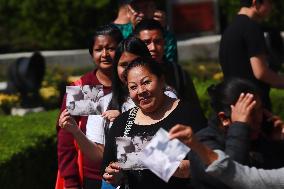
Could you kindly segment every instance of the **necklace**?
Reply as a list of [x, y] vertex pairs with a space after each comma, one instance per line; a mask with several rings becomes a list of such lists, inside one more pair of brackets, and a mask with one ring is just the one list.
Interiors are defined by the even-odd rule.
[[165, 103], [154, 112], [152, 112], [148, 113], [148, 115], [144, 113], [143, 112], [141, 109], [138, 110], [136, 120], [135, 118], [135, 123], [139, 125], [139, 124], [144, 125], [151, 125], [156, 123], [162, 120], [166, 117], [174, 110], [176, 106], [178, 101], [167, 97]]

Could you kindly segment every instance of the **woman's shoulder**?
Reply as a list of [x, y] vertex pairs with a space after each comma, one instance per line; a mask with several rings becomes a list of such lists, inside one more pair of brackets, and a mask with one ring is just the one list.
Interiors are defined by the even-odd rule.
[[194, 130], [196, 132], [203, 128], [207, 126], [207, 120], [206, 118], [201, 111], [192, 104], [186, 100], [180, 100], [175, 112], [175, 114], [174, 116], [179, 119], [184, 121], [186, 125], [187, 124], [190, 124], [191, 126]]
[[98, 85], [100, 84], [96, 76], [96, 69], [93, 70], [88, 72], [83, 75], [77, 80], [75, 80], [74, 82], [70, 83], [75, 86], [88, 85]]
[[194, 105], [189, 102], [190, 101], [185, 100], [181, 99], [183, 100], [179, 100], [179, 103], [177, 107], [177, 112], [182, 115], [185, 116], [185, 115], [188, 116], [195, 116], [197, 114], [197, 110]]

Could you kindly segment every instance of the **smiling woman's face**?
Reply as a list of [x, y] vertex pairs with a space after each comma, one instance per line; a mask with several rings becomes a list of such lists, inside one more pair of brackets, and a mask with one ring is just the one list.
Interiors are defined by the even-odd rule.
[[127, 78], [127, 84], [129, 92], [129, 94], [131, 98], [138, 107], [144, 112], [154, 112], [159, 109], [159, 108], [162, 104], [164, 100], [164, 94], [163, 90], [164, 82], [162, 78], [158, 78], [155, 74], [151, 73], [147, 67], [143, 66], [137, 66], [132, 68], [128, 71]]

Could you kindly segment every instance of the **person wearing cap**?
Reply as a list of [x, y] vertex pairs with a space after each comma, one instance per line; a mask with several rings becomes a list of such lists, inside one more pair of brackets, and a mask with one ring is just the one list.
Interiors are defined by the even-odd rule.
[[[117, 18], [113, 22], [121, 31], [125, 39], [132, 34], [134, 28], [141, 20], [146, 19], [153, 19], [159, 21], [161, 25], [165, 28], [166, 26], [166, 20], [164, 11], [157, 10], [157, 8], [154, 0], [118, 0], [119, 8], [119, 13]], [[165, 40], [165, 58], [169, 61], [176, 63], [178, 62], [177, 41], [175, 37], [169, 30], [165, 29], [163, 33]], [[125, 22], [129, 19], [128, 23]], [[121, 21], [124, 17], [123, 22]]]
[[267, 53], [264, 36], [258, 22], [269, 16], [272, 5], [272, 0], [240, 0], [241, 7], [236, 17], [226, 30], [222, 36], [220, 45], [219, 56], [220, 63], [224, 74], [224, 78], [226, 79], [234, 77], [238, 77], [250, 80], [258, 86], [262, 91], [262, 98], [265, 108], [271, 110], [271, 104], [269, 94], [270, 87], [279, 88], [284, 88], [284, 77], [279, 75], [268, 67], [267, 62]]

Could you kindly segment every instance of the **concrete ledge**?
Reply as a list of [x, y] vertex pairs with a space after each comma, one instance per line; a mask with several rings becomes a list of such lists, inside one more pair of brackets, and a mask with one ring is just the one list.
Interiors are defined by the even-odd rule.
[[[210, 60], [218, 60], [218, 55], [219, 47], [221, 36], [219, 35], [213, 35], [211, 36], [207, 36], [199, 37], [181, 41], [178, 41], [177, 45], [178, 45], [179, 60], [181, 61]], [[65, 66], [78, 67], [89, 66], [93, 64], [91, 56], [89, 54], [88, 49], [81, 49], [77, 50], [72, 50], [50, 51], [40, 51], [45, 58], [47, 65], [54, 65]], [[23, 57], [30, 57], [32, 53], [30, 51], [25, 53], [18, 53], [4, 54], [0, 54], [0, 66], [7, 65], [14, 61], [18, 58]], [[282, 38], [284, 38], [284, 32], [282, 32]]]
[[[81, 49], [77, 50], [71, 50], [51, 51], [41, 51], [41, 54], [45, 57], [46, 63], [47, 65], [51, 64], [53, 65], [66, 66], [66, 65], [74, 67], [80, 67], [93, 64], [92, 59], [88, 51], [88, 49]], [[26, 52], [24, 53], [16, 53], [4, 54], [0, 54], [0, 65], [5, 65], [9, 64], [13, 62], [17, 59], [21, 57], [30, 57], [32, 54], [32, 52]]]
[[198, 60], [205, 60], [212, 59], [214, 60], [218, 58], [218, 54], [220, 41], [221, 37], [220, 35], [216, 35], [212, 36], [209, 36], [196, 38], [182, 41], [179, 41], [178, 44], [179, 61]]
[[11, 115], [16, 116], [24, 116], [29, 113], [36, 113], [45, 111], [43, 107], [37, 107], [33, 108], [12, 108], [11, 111]]

